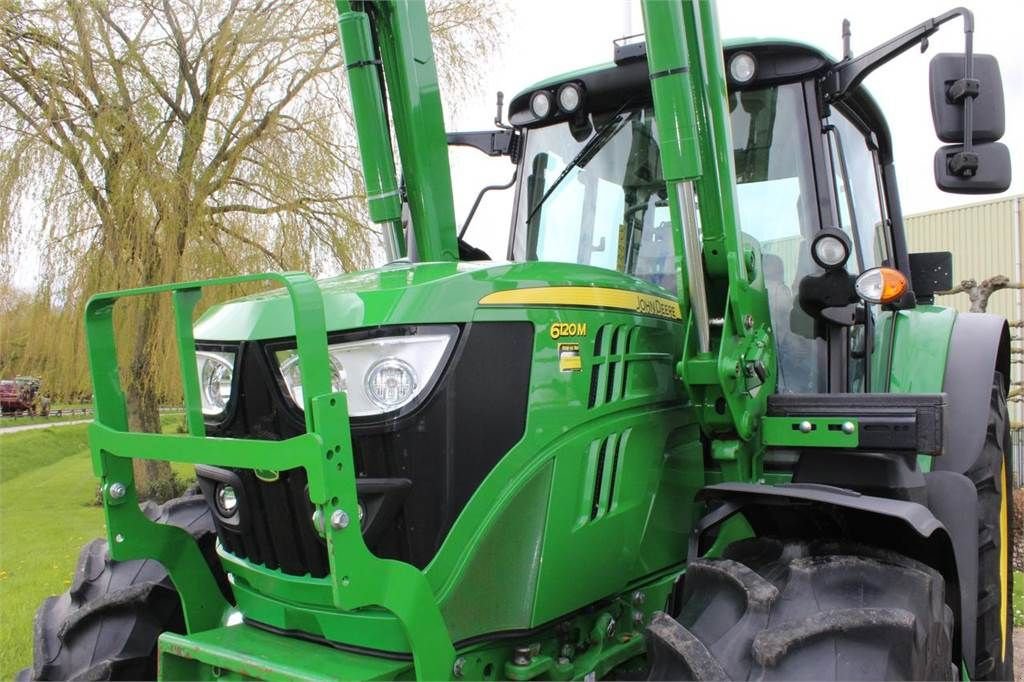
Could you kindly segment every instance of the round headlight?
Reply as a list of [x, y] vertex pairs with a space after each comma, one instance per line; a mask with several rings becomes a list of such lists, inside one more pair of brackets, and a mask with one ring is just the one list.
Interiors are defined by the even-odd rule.
[[410, 365], [400, 359], [392, 357], [381, 360], [373, 365], [367, 373], [365, 384], [365, 388], [367, 395], [373, 403], [385, 410], [391, 410], [396, 409], [409, 402], [416, 395], [417, 379], [416, 374]]
[[217, 485], [215, 496], [215, 500], [217, 508], [221, 515], [228, 517], [232, 516], [237, 512], [238, 504], [238, 500], [236, 492], [232, 485], [222, 483]]
[[558, 93], [558, 99], [560, 108], [567, 113], [572, 113], [579, 107], [582, 99], [582, 94], [580, 89], [576, 84], [570, 83], [561, 87]]
[[812, 243], [812, 257], [819, 266], [825, 269], [836, 269], [844, 266], [849, 256], [849, 245], [839, 234], [825, 233], [816, 237]]
[[[279, 353], [280, 370], [292, 399], [300, 407], [304, 406], [303, 388], [298, 356], [297, 352], [292, 350]], [[344, 368], [333, 356], [329, 357], [331, 369], [331, 377], [332, 391], [336, 392], [345, 391], [347, 387], [346, 373]], [[281, 360], [282, 356], [286, 359]]]
[[546, 91], [538, 91], [531, 97], [530, 106], [532, 113], [538, 118], [546, 118], [551, 111], [552, 105], [552, 100], [550, 94]]
[[218, 415], [224, 411], [231, 395], [233, 372], [233, 355], [210, 352], [197, 352], [196, 356], [199, 375], [200, 395], [203, 413], [209, 415]]
[[729, 66], [729, 72], [734, 81], [738, 83], [745, 83], [749, 81], [754, 77], [756, 69], [756, 63], [753, 56], [747, 52], [740, 52], [731, 59]]

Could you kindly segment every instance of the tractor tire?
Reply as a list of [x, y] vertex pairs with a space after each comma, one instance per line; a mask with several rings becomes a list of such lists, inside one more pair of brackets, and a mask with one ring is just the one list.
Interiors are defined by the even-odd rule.
[[945, 580], [934, 569], [897, 553], [852, 543], [787, 541], [769, 538], [753, 538], [732, 543], [720, 559], [699, 559], [690, 564], [685, 575], [681, 612], [674, 618], [659, 612], [647, 628], [651, 680], [951, 680], [956, 676], [952, 658], [953, 613], [945, 602]]
[[[32, 668], [21, 671], [18, 680], [154, 680], [157, 672], [157, 639], [163, 631], [185, 632], [184, 617], [178, 594], [163, 566], [153, 559], [119, 561], [111, 560], [107, 540], [96, 539], [85, 546], [80, 554], [70, 589], [62, 595], [47, 598], [37, 612], [34, 625], [34, 659]], [[203, 552], [223, 587], [227, 584], [214, 550], [215, 533], [211, 512], [202, 495], [193, 494], [171, 500], [161, 505], [145, 502], [142, 510], [151, 520], [181, 527], [197, 539]]]
[[1013, 680], [1012, 565], [1012, 533], [1013, 505], [1009, 423], [1002, 375], [996, 372], [991, 393], [990, 411], [985, 442], [978, 457], [965, 474], [975, 485], [978, 498], [978, 548], [978, 601], [976, 639], [975, 680]]

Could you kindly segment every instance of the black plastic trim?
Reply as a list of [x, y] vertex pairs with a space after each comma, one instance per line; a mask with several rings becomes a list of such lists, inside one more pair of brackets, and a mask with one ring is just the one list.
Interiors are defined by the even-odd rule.
[[964, 473], [976, 459], [983, 445], [987, 430], [993, 377], [995, 372], [1001, 372], [1005, 392], [1009, 387], [1010, 366], [1009, 349], [1009, 329], [1005, 318], [983, 313], [959, 313], [953, 326], [947, 357], [943, 389], [948, 394], [949, 410], [949, 437], [945, 456], [937, 459], [934, 466], [936, 470]]
[[947, 417], [948, 399], [946, 394], [900, 393], [831, 393], [827, 394], [778, 394], [769, 396], [767, 413], [771, 416], [799, 417], [830, 416], [857, 418], [860, 424], [858, 450], [875, 450], [879, 451], [900, 450], [937, 455], [942, 455], [947, 437]]
[[970, 678], [974, 678], [973, 666], [976, 659], [976, 641], [978, 578], [978, 518], [976, 513], [965, 513], [965, 510], [975, 510], [977, 506], [977, 491], [973, 482], [963, 475], [945, 471], [934, 471], [925, 475], [928, 497], [928, 506], [945, 527], [951, 538], [956, 565], [960, 600], [959, 617], [956, 622], [962, 654], [961, 658], [969, 665]]

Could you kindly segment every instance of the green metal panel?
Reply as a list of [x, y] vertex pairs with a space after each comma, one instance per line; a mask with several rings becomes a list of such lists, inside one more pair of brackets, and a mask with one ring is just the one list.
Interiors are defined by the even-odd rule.
[[249, 626], [240, 625], [213, 629], [187, 636], [166, 632], [160, 639], [159, 667], [161, 679], [187, 681], [204, 679], [290, 681], [327, 681], [343, 679], [374, 680], [388, 680], [408, 678], [410, 665], [406, 662], [342, 651], [297, 639], [281, 637]]
[[793, 448], [810, 447], [835, 448], [855, 448], [859, 442], [859, 424], [857, 418], [833, 417], [803, 417], [799, 418], [785, 417], [763, 417], [762, 422], [762, 437], [764, 445], [768, 446]]
[[[590, 266], [544, 262], [510, 263], [473, 262], [469, 263], [447, 263], [397, 264], [363, 272], [345, 274], [318, 281], [324, 300], [325, 325], [328, 331], [392, 324], [419, 324], [465, 322], [476, 315], [480, 300], [494, 292], [543, 287], [570, 286], [613, 289], [662, 298], [672, 296], [663, 289], [611, 270]], [[295, 336], [286, 290], [275, 290], [213, 306], [195, 325], [195, 338], [209, 341], [234, 341], [283, 338]], [[560, 305], [571, 320], [572, 304]]]
[[[909, 393], [938, 393], [943, 391], [944, 377], [952, 329], [958, 313], [955, 309], [938, 306], [920, 305], [912, 309], [900, 311], [885, 311], [879, 315], [875, 330], [875, 350], [872, 360], [872, 390], [880, 392]], [[918, 467], [925, 472], [932, 470], [933, 457], [921, 454], [918, 458]], [[893, 348], [890, 368], [887, 351], [891, 342]], [[895, 340], [891, 340], [892, 328], [895, 319]]]

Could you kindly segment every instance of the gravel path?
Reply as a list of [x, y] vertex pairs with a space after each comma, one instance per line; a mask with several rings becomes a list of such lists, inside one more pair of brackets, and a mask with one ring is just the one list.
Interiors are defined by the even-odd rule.
[[81, 419], [83, 420], [57, 421], [49, 423], [42, 423], [18, 426], [4, 427], [0, 429], [0, 435], [20, 432], [24, 431], [82, 424], [90, 423], [93, 419]]

